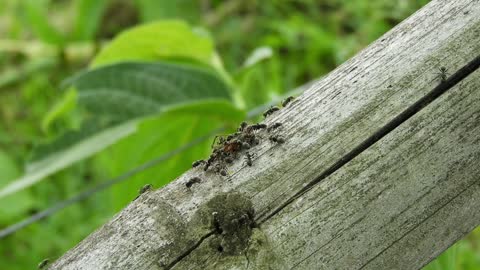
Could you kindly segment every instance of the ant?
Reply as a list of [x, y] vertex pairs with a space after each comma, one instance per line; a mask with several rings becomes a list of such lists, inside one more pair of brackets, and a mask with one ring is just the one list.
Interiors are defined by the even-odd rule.
[[270, 115], [279, 110], [280, 109], [276, 106], [271, 106], [268, 110], [263, 113], [264, 118], [265, 118]]
[[265, 124], [255, 124], [253, 125], [252, 125], [246, 128], [245, 131], [248, 133], [252, 133], [250, 132], [254, 131], [267, 128], [267, 125]]
[[139, 191], [139, 195], [144, 194], [142, 193], [148, 192], [152, 190], [152, 185], [150, 184], [146, 184], [146, 185], [142, 187]]
[[245, 162], [248, 166], [252, 166], [253, 162], [252, 164], [252, 159], [254, 156], [255, 155], [248, 153], [250, 152], [246, 152], [245, 161]]
[[283, 126], [281, 125], [283, 124], [278, 122], [273, 124], [267, 128], [267, 131], [270, 132], [276, 129], [278, 129], [276, 128]]
[[294, 100], [294, 97], [292, 96], [287, 97], [285, 100], [282, 101], [282, 106], [285, 107], [292, 101]]
[[242, 131], [248, 126], [247, 122], [242, 122], [239, 127], [237, 131], [241, 132]]
[[439, 77], [442, 83], [446, 81], [447, 79], [448, 74], [447, 73], [447, 69], [444, 67], [440, 67], [438, 72], [437, 73], [437, 77]]
[[193, 168], [198, 167], [200, 165], [205, 163], [205, 160], [198, 160], [194, 162], [193, 161], [192, 166]]
[[222, 234], [223, 233], [223, 229], [221, 227], [220, 220], [219, 222], [218, 212], [213, 212], [212, 215], [212, 224], [216, 233], [218, 234]]
[[153, 188], [151, 184], [147, 184], [141, 188], [138, 193], [138, 195], [132, 200], [135, 201], [137, 199], [143, 194], [152, 190]]
[[224, 161], [227, 163], [232, 163], [233, 162], [233, 158], [230, 156], [228, 156], [224, 158]]
[[240, 149], [241, 151], [242, 143], [240, 140], [237, 139], [230, 142], [227, 142], [224, 144], [223, 151], [227, 153], [234, 153], [239, 151]]
[[223, 176], [227, 176], [227, 173], [224, 167], [220, 164], [216, 164], [215, 168], [215, 172], [218, 173]]
[[285, 139], [279, 136], [273, 135], [269, 137], [269, 140], [275, 143], [281, 144], [285, 142]]
[[198, 177], [194, 177], [190, 179], [185, 183], [187, 184], [185, 184], [187, 188], [190, 188], [193, 184], [198, 183], [202, 182], [200, 181], [202, 180]]
[[215, 159], [217, 155], [215, 152], [209, 157], [209, 158], [206, 162], [204, 167], [204, 171], [207, 171], [208, 169], [211, 165]]
[[[225, 143], [226, 140], [228, 141], [228, 136], [227, 139], [224, 138], [225, 135], [216, 135], [214, 138], [214, 139], [211, 145], [211, 148], [215, 148], [215, 145], [220, 145], [224, 143]], [[219, 140], [217, 143], [217, 138], [219, 138]], [[231, 136], [230, 134], [229, 137]]]
[[44, 259], [43, 261], [38, 264], [38, 269], [43, 269], [48, 265], [50, 260], [48, 259]]
[[247, 142], [242, 142], [242, 148], [245, 149], [250, 149], [251, 147], [251, 145]]

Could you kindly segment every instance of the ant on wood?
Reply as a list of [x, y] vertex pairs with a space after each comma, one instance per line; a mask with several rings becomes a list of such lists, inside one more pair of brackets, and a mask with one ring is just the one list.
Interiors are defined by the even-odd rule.
[[438, 72], [437, 73], [437, 78], [441, 78], [440, 79], [442, 83], [446, 81], [447, 79], [448, 74], [447, 73], [447, 69], [444, 67], [440, 67]]

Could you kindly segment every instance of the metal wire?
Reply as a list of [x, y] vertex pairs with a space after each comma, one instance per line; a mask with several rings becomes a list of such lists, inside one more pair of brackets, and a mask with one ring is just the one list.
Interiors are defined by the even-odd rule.
[[[79, 193], [68, 199], [61, 201], [42, 211], [30, 216], [19, 222], [0, 230], [0, 240], [29, 225], [49, 216], [50, 216], [64, 208], [78, 202], [85, 200], [94, 194], [107, 188], [115, 184], [123, 181], [160, 163], [169, 159], [178, 154], [207, 140], [216, 134], [223, 132], [226, 128], [224, 126], [214, 130], [203, 136], [199, 137], [180, 147], [140, 165], [128, 171], [121, 175], [102, 182], [86, 190]], [[291, 95], [295, 95], [300, 93], [311, 86], [315, 81], [306, 84], [290, 91], [283, 95], [273, 99], [271, 102], [259, 106], [251, 110], [247, 114], [247, 119], [251, 119], [261, 114], [264, 110], [272, 105], [277, 103], [286, 97]]]
[[226, 128], [222, 127], [214, 130], [207, 134], [192, 141], [172, 151], [151, 160], [117, 177], [112, 178], [88, 189], [66, 200], [61, 201], [46, 209], [33, 215], [0, 231], [0, 239], [1, 239], [43, 218], [47, 217], [72, 204], [86, 199], [94, 194], [107, 188], [115, 184], [125, 180], [158, 164], [186, 150], [195, 146], [211, 137], [219, 132], [221, 132]]

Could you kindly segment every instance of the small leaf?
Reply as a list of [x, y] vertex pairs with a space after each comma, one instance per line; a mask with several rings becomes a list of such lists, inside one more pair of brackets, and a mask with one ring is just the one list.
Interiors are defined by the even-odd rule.
[[125, 31], [120, 34], [108, 45], [103, 49], [93, 61], [93, 67], [124, 61], [152, 61], [170, 58], [190, 58], [208, 64], [212, 64], [214, 53], [213, 44], [211, 40], [197, 31], [193, 31], [187, 24], [181, 21], [170, 20], [157, 22], [141, 25]]

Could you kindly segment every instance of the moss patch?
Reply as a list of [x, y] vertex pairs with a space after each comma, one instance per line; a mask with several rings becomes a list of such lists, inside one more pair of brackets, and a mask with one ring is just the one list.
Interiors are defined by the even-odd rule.
[[236, 193], [224, 193], [216, 196], [199, 209], [196, 221], [201, 223], [201, 227], [206, 227], [215, 232], [215, 236], [211, 244], [211, 248], [225, 255], [239, 255], [247, 249], [254, 225], [254, 210], [251, 201], [243, 195]]

